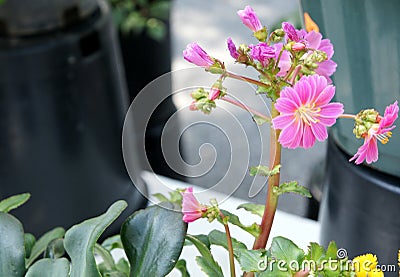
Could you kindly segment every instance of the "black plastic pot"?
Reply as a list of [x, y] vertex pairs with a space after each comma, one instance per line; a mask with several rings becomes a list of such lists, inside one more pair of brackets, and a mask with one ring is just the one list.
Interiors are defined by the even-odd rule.
[[[139, 34], [131, 32], [129, 33], [120, 33], [119, 36], [122, 56], [130, 99], [132, 102], [144, 87], [162, 75], [171, 72], [171, 42], [169, 20], [166, 20], [166, 35], [161, 40], [156, 40], [150, 37], [144, 32]], [[148, 163], [142, 163], [141, 166], [156, 173], [176, 179], [185, 180], [185, 176], [178, 173], [168, 165], [163, 154], [161, 143], [161, 139], [165, 124], [177, 110], [175, 105], [171, 96], [163, 101], [154, 111], [148, 123], [144, 122], [142, 116], [133, 111], [137, 137], [136, 139], [140, 147], [145, 146]], [[162, 82], [164, 90], [170, 90], [172, 96], [172, 81], [170, 77], [165, 77]], [[179, 125], [176, 121], [172, 128], [167, 131], [169, 132], [179, 133]], [[157, 94], [161, 92], [155, 91], [145, 91], [145, 93]], [[146, 167], [149, 163], [151, 168]]]
[[[369, 252], [376, 254], [381, 265], [397, 265], [397, 252], [400, 248], [400, 218], [396, 214], [400, 207], [400, 128], [393, 129], [393, 137], [387, 145], [379, 145], [379, 162], [357, 166], [347, 161], [364, 142], [355, 138], [352, 132], [354, 120], [340, 120], [332, 129], [328, 146], [327, 167], [321, 211], [319, 217], [321, 221], [321, 242], [326, 245], [332, 240], [336, 240], [339, 246], [346, 249], [350, 257]], [[308, 12], [319, 27], [324, 37], [329, 38], [334, 46], [335, 53], [333, 58], [338, 64], [337, 70], [333, 77], [336, 93], [335, 100], [344, 103], [346, 113], [357, 114], [361, 109], [374, 108], [383, 113], [386, 106], [400, 99], [400, 59], [398, 46], [400, 42], [398, 32], [400, 25], [398, 18], [400, 2], [396, 0], [377, 1], [373, 0], [301, 0], [303, 12]], [[385, 272], [385, 276], [399, 276], [395, 273]]]
[[[33, 196], [28, 203], [15, 211], [16, 216], [22, 220], [26, 231], [38, 235], [56, 226], [68, 227], [85, 219], [103, 213], [111, 203], [119, 199], [125, 199], [129, 204], [128, 208], [116, 223], [109, 229], [108, 234], [119, 232], [119, 226], [124, 217], [146, 205], [147, 200], [137, 191], [126, 171], [122, 156], [121, 143], [123, 121], [128, 107], [128, 100], [120, 64], [119, 49], [115, 40], [116, 36], [108, 8], [103, 1], [99, 1], [95, 9], [89, 16], [74, 23], [45, 33], [38, 28], [38, 35], [21, 36], [17, 34], [3, 34], [0, 41], [0, 198], [23, 192], [30, 192]], [[134, 182], [137, 187], [144, 187], [140, 177], [140, 167], [136, 166], [137, 174]], [[134, 144], [135, 137], [131, 136]]]
[[[400, 246], [400, 222], [398, 214], [400, 207], [400, 179], [365, 166], [358, 166], [348, 162], [350, 156], [340, 149], [333, 139], [329, 139], [329, 144], [327, 158], [327, 169], [325, 178], [324, 195], [322, 202], [320, 221], [321, 221], [321, 241], [327, 245], [331, 240], [335, 240], [339, 246], [347, 250], [349, 257], [354, 257], [361, 254], [370, 253], [376, 254], [381, 265], [397, 265], [397, 256]], [[387, 272], [384, 276], [397, 276], [396, 274]]]

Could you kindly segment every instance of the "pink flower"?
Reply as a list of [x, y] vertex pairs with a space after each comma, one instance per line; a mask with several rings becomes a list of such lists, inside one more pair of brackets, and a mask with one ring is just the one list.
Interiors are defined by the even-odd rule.
[[327, 80], [324, 77], [316, 75], [302, 77], [293, 87], [285, 87], [281, 92], [280, 96], [276, 102], [275, 107], [281, 114], [272, 120], [273, 129], [282, 129], [278, 140], [283, 146], [289, 148], [295, 148], [299, 147], [308, 148], [313, 146], [316, 139], [323, 142], [328, 136], [326, 127], [332, 126], [336, 121], [339, 115], [343, 114], [343, 105], [340, 103], [330, 103], [335, 93], [335, 87], [327, 84]]
[[260, 21], [257, 16], [253, 9], [249, 6], [246, 6], [244, 10], [239, 10], [237, 13], [241, 19], [244, 25], [245, 25], [251, 30], [254, 32], [256, 32], [262, 30], [263, 28]]
[[295, 29], [293, 25], [288, 22], [283, 22], [282, 24], [282, 28], [286, 34], [287, 37], [291, 40], [297, 42], [301, 42], [301, 35], [299, 31]]
[[239, 55], [239, 52], [238, 54], [237, 49], [231, 38], [228, 38], [227, 41], [227, 43], [230, 54], [234, 59], [238, 59]]
[[[291, 56], [288, 50], [283, 50], [279, 61], [278, 66], [280, 70], [277, 74], [277, 76], [285, 76], [291, 67]], [[273, 45], [273, 47], [275, 50], [275, 60], [277, 60], [278, 59], [283, 46], [283, 43], [277, 43]]]
[[186, 46], [188, 47], [183, 52], [184, 58], [188, 61], [198, 66], [201, 66], [207, 68], [211, 67], [214, 63], [214, 61], [199, 45], [195, 42], [194, 42]]
[[266, 43], [262, 42], [254, 46], [255, 45], [249, 45], [251, 58], [260, 62], [264, 67], [268, 65], [269, 61], [269, 59], [274, 58], [276, 57], [276, 53], [275, 48], [270, 46]]
[[217, 99], [220, 95], [221, 94], [221, 90], [220, 89], [216, 87], [212, 87], [209, 94], [208, 99], [213, 101]]
[[377, 141], [379, 140], [382, 144], [386, 144], [391, 136], [391, 130], [395, 128], [395, 126], [392, 126], [394, 122], [397, 118], [399, 109], [397, 100], [394, 103], [385, 108], [385, 112], [383, 117], [378, 117], [379, 123], [373, 125], [368, 131], [365, 135], [364, 144], [359, 148], [357, 152], [349, 161], [355, 161], [356, 164], [361, 164], [364, 160], [369, 164], [378, 160], [378, 146]]
[[189, 186], [182, 194], [183, 196], [182, 205], [183, 221], [188, 223], [196, 220], [202, 217], [203, 213], [207, 211], [207, 207], [200, 204], [193, 194], [193, 188]]
[[295, 42], [293, 50], [298, 50], [304, 47], [300, 44], [303, 44], [306, 48], [325, 52], [327, 55], [327, 60], [321, 62], [317, 62], [318, 67], [314, 72], [323, 76], [328, 79], [329, 82], [331, 82], [330, 77], [336, 70], [337, 64], [333, 61], [331, 59], [334, 53], [333, 46], [329, 39], [322, 39], [322, 35], [314, 31], [308, 33], [304, 30], [296, 30], [293, 25], [287, 22], [283, 22], [282, 27], [286, 34], [287, 38]]

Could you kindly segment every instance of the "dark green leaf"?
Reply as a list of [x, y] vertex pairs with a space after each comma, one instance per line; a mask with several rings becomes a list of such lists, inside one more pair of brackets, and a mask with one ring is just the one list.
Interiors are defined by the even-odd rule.
[[26, 262], [26, 266], [27, 268], [45, 251], [49, 243], [55, 239], [61, 238], [65, 235], [65, 230], [61, 227], [57, 227], [41, 236], [33, 246], [31, 253], [29, 257]]
[[183, 216], [181, 212], [176, 212], [177, 206], [171, 203], [162, 203], [163, 206], [154, 205], [134, 213], [123, 224], [121, 230], [121, 239], [126, 253], [131, 266], [130, 276], [164, 276], [170, 272], [174, 267], [179, 257], [183, 247], [187, 228], [187, 224], [182, 221]]
[[55, 259], [63, 257], [65, 254], [64, 243], [63, 238], [59, 238], [51, 241], [48, 245], [44, 253], [44, 258], [48, 258]]
[[25, 272], [25, 262], [24, 239], [24, 233], [22, 225], [15, 217], [11, 215], [6, 213], [0, 212], [0, 276], [9, 277], [16, 277], [23, 276]]
[[279, 261], [285, 261], [285, 266], [289, 271], [293, 273], [299, 270], [300, 268], [296, 270], [289, 268], [289, 265], [293, 264], [294, 261], [296, 261], [296, 266], [300, 267], [305, 257], [304, 251], [301, 249], [289, 239], [282, 237], [274, 237], [271, 246], [271, 253], [272, 257]]
[[31, 193], [22, 193], [24, 194], [15, 195], [5, 199], [0, 202], [0, 212], [4, 212], [7, 213], [12, 210], [19, 207], [27, 201], [28, 201], [31, 195], [29, 194]]
[[290, 182], [281, 184], [279, 187], [274, 187], [274, 192], [278, 194], [276, 195], [280, 195], [286, 193], [295, 193], [305, 197], [311, 198], [312, 196], [308, 189], [306, 187], [298, 185], [298, 182], [294, 181]]
[[196, 247], [202, 256], [200, 257], [196, 257], [196, 260], [199, 265], [202, 269], [208, 276], [217, 277], [223, 277], [223, 273], [221, 268], [218, 264], [214, 259], [210, 251], [206, 245], [202, 243], [199, 239], [190, 235], [186, 235], [186, 239], [190, 240]]
[[237, 209], [241, 209], [241, 208], [246, 210], [247, 211], [251, 212], [251, 213], [259, 216], [262, 217], [265, 209], [265, 205], [249, 203], [245, 203], [238, 206]]
[[[225, 233], [217, 230], [214, 230], [210, 232], [208, 236], [211, 244], [221, 246], [228, 250], [227, 238]], [[235, 251], [239, 249], [247, 249], [246, 245], [243, 243], [239, 241], [234, 238], [231, 238], [235, 256], [236, 256], [236, 252]]]
[[65, 258], [55, 259], [50, 259], [46, 258], [38, 261], [33, 264], [29, 269], [26, 275], [24, 276], [29, 277], [69, 277], [70, 265], [69, 261]]
[[242, 229], [257, 238], [260, 233], [260, 227], [259, 225], [255, 223], [249, 226], [245, 225], [240, 222], [239, 217], [225, 210], [220, 209], [222, 210], [221, 211], [224, 215], [228, 217], [228, 222], [241, 228]]
[[257, 272], [262, 270], [264, 265], [265, 267], [268, 263], [266, 252], [265, 250], [255, 250], [239, 249], [235, 249], [235, 256], [237, 256], [237, 260], [238, 260], [242, 270], [246, 272]]
[[94, 246], [98, 239], [104, 231], [121, 213], [125, 209], [127, 205], [126, 201], [121, 200], [116, 202], [108, 209], [106, 213], [94, 218], [86, 220], [79, 224], [75, 225], [68, 230], [65, 235], [64, 244], [65, 249], [71, 259], [71, 277], [77, 277], [86, 276], [90, 277], [101, 276], [97, 268], [94, 256]]
[[250, 175], [253, 176], [259, 175], [262, 176], [266, 176], [268, 177], [279, 173], [281, 165], [279, 165], [275, 166], [271, 171], [268, 166], [259, 165], [259, 166], [250, 167]]
[[25, 254], [25, 258], [29, 258], [29, 257], [31, 254], [32, 249], [35, 243], [36, 243], [36, 239], [33, 234], [27, 233], [25, 233], [24, 236]]
[[121, 240], [120, 235], [116, 235], [111, 237], [110, 237], [104, 240], [101, 246], [107, 250], [110, 251], [114, 249], [123, 249], [123, 246]]
[[202, 256], [198, 256], [195, 258], [197, 263], [200, 267], [202, 271], [210, 277], [224, 277], [224, 276], [220, 267], [216, 267], [210, 260], [208, 260]]
[[175, 268], [181, 272], [181, 276], [184, 277], [190, 277], [190, 275], [187, 269], [186, 265], [186, 261], [181, 259], [182, 260], [180, 260], [176, 263]]
[[[210, 248], [210, 244], [211, 246], [209, 239], [209, 237], [208, 236], [203, 234], [198, 234], [200, 235], [191, 235], [194, 237], [198, 239], [204, 244], [206, 245], [209, 250]], [[185, 240], [185, 246], [193, 245], [193, 243], [191, 241], [187, 240]]]

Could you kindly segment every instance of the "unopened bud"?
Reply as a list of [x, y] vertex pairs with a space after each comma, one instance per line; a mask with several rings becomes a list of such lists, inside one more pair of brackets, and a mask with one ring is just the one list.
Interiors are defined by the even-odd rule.
[[293, 42], [291, 49], [294, 51], [300, 51], [305, 49], [306, 47], [306, 45], [304, 43], [296, 42], [294, 44]]
[[195, 100], [198, 100], [202, 98], [204, 98], [208, 96], [208, 93], [203, 89], [205, 88], [200, 88], [190, 93], [191, 97]]
[[265, 42], [268, 36], [268, 33], [265, 27], [262, 28], [262, 29], [255, 32], [253, 34], [254, 37], [261, 42]]
[[354, 135], [358, 138], [362, 138], [367, 134], [370, 129], [377, 126], [378, 124], [379, 114], [376, 110], [372, 109], [368, 109], [366, 110], [362, 110], [356, 115], [354, 128], [353, 131]]
[[275, 43], [280, 41], [284, 38], [285, 34], [285, 33], [282, 28], [278, 29], [277, 29], [270, 34], [270, 41], [274, 42]]

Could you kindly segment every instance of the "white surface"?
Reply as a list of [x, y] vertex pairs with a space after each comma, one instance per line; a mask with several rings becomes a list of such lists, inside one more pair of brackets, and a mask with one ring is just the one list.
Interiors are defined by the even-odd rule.
[[[202, 203], [207, 204], [211, 198], [217, 199], [220, 204], [220, 208], [227, 210], [238, 215], [242, 222], [249, 225], [255, 222], [260, 222], [260, 218], [243, 210], [236, 210], [236, 207], [243, 203], [243, 200], [225, 195], [220, 193], [195, 186], [148, 172], [144, 172], [142, 175], [148, 186], [150, 198], [151, 202], [158, 202], [152, 195], [156, 193], [168, 194], [168, 192], [179, 188], [193, 187], [195, 195]], [[283, 212], [278, 210], [276, 214], [274, 223], [270, 237], [281, 236], [289, 238], [301, 248], [306, 249], [310, 241], [319, 241], [319, 226], [318, 222]], [[224, 231], [222, 225], [217, 222], [210, 223], [204, 219], [201, 219], [189, 224], [188, 234], [207, 234], [214, 229]], [[195, 259], [199, 254], [194, 246], [184, 247], [181, 257], [186, 260], [190, 274], [193, 276], [205, 276], [196, 264]], [[212, 251], [214, 256], [221, 266], [225, 276], [229, 276], [228, 254], [226, 250], [220, 247], [212, 246]], [[230, 225], [231, 232], [233, 237], [243, 242], [249, 247], [253, 244], [253, 238], [245, 232], [235, 226]], [[179, 272], [175, 270], [167, 276], [181, 276]], [[240, 272], [238, 266], [236, 271]]]

